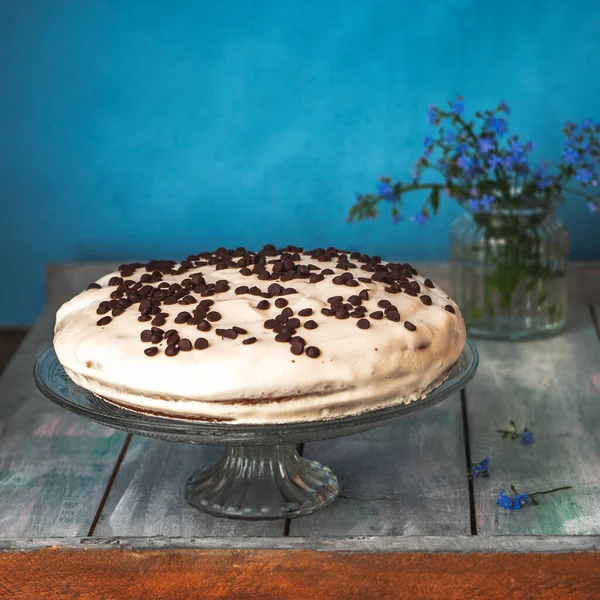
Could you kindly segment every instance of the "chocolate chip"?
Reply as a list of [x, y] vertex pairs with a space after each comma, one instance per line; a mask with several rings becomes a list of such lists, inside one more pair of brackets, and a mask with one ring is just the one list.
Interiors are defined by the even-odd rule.
[[358, 277], [357, 279], [359, 282], [366, 283], [371, 283], [371, 278], [362, 277]]
[[206, 318], [211, 322], [215, 322], [220, 320], [221, 319], [221, 315], [219, 312], [215, 311], [211, 311], [207, 314]]
[[178, 324], [182, 324], [187, 322], [191, 319], [191, 315], [188, 311], [185, 311], [181, 312], [175, 317], [174, 322]]
[[298, 293], [296, 289], [294, 288], [285, 288], [282, 293], [282, 295], [287, 295], [294, 294]]
[[[166, 337], [167, 339], [170, 335], [177, 334], [177, 330], [173, 329], [171, 329], [164, 332], [165, 339]], [[161, 333], [163, 333], [161, 329], [157, 328], [153, 328], [156, 332]]]
[[108, 283], [109, 286], [117, 286], [123, 282], [123, 280], [121, 277], [117, 277], [113, 276], [115, 277], [111, 277]]
[[114, 308], [111, 313], [113, 317], [117, 317], [124, 313], [124, 309], [120, 306], [118, 306]]
[[99, 326], [103, 326], [109, 324], [112, 320], [112, 318], [108, 316], [105, 316], [97, 321], [97, 325]]
[[162, 334], [154, 332], [153, 332], [151, 336], [150, 341], [152, 344], [156, 344], [160, 343], [163, 339], [163, 338]]
[[357, 327], [361, 329], [365, 330], [370, 328], [370, 322], [368, 319], [362, 318], [357, 321]]
[[160, 316], [156, 316], [152, 321], [152, 325], [159, 327], [165, 325], [166, 321], [166, 319]]
[[332, 279], [332, 283], [336, 285], [343, 285], [347, 282], [340, 276], [337, 276]]
[[295, 342], [291, 344], [290, 350], [292, 354], [297, 355], [301, 355], [304, 351], [304, 344]]
[[346, 286], [351, 287], [357, 287], [360, 285], [358, 281], [353, 279], [351, 280], [347, 280], [345, 283]]
[[172, 334], [166, 338], [166, 341], [167, 345], [177, 345], [180, 340], [180, 336], [176, 333]]
[[304, 328], [308, 329], [309, 330], [313, 330], [317, 328], [318, 326], [318, 324], [313, 320], [309, 320], [304, 323]]
[[252, 270], [247, 267], [243, 267], [245, 268], [240, 269], [239, 273], [244, 276], [251, 276], [252, 274]]
[[273, 319], [269, 319], [264, 322], [264, 327], [268, 329], [272, 329], [276, 326], [277, 322]]
[[222, 336], [225, 339], [229, 339], [233, 340], [237, 338], [237, 332], [232, 329], [227, 329], [223, 331]]
[[424, 280], [424, 285], [429, 288], [435, 288], [435, 286], [431, 280], [427, 278], [427, 279]]
[[430, 296], [426, 295], [419, 296], [421, 301], [424, 305], [429, 306], [432, 304], [432, 300]]
[[159, 351], [157, 347], [153, 346], [155, 347], [149, 347], [144, 350], [145, 355], [149, 356], [150, 357], [156, 355], [158, 352]]
[[289, 342], [291, 338], [292, 337], [290, 333], [286, 331], [282, 331], [284, 332], [279, 333], [275, 336], [275, 340], [279, 342]]
[[175, 356], [179, 353], [179, 349], [175, 345], [171, 345], [166, 347], [165, 351], [165, 355], [171, 357]]
[[279, 298], [275, 300], [275, 303], [274, 303], [277, 308], [283, 308], [287, 306], [288, 305], [288, 301], [286, 299], [282, 298]]
[[300, 336], [296, 336], [298, 335], [294, 336], [293, 336], [290, 341], [292, 343], [300, 343], [303, 345], [307, 344], [306, 343], [305, 339]]
[[211, 325], [207, 320], [202, 320], [200, 321], [199, 321], [196, 327], [200, 331], [206, 332], [210, 330], [212, 326]]
[[86, 290], [86, 291], [88, 290], [97, 289], [101, 289], [101, 287], [98, 283], [92, 282], [94, 283], [90, 283]]
[[257, 338], [255, 337], [252, 337], [244, 339], [242, 343], [245, 345], [250, 345], [256, 342], [257, 340]]
[[455, 310], [454, 307], [448, 304], [449, 305], [445, 305], [444, 309], [449, 312], [453, 314], [455, 314]]
[[127, 298], [122, 298], [118, 300], [119, 305], [123, 308], [125, 309], [130, 307], [132, 304], [132, 302]]
[[364, 290], [361, 290], [359, 294], [359, 298], [364, 301], [369, 300], [369, 294], [367, 290], [363, 289]]
[[191, 351], [192, 349], [192, 344], [190, 340], [185, 338], [180, 340], [178, 346], [179, 350], [184, 352]]
[[138, 317], [138, 321], [142, 322], [146, 322], [151, 320], [153, 318], [149, 315], [142, 315]]
[[345, 319], [349, 318], [349, 313], [346, 309], [342, 309], [335, 312], [335, 317], [338, 319]]
[[343, 297], [341, 296], [334, 296], [329, 298], [328, 298], [327, 302], [331, 304], [336, 302], [340, 302], [343, 301]]
[[382, 311], [375, 311], [369, 315], [372, 319], [379, 320], [383, 318], [383, 316], [384, 316]]
[[256, 306], [256, 308], [262, 310], [266, 310], [270, 308], [270, 303], [266, 300], [261, 300]]
[[359, 306], [361, 303], [362, 305], [362, 299], [357, 295], [353, 295], [348, 298], [348, 301], [351, 305], [355, 306]]
[[268, 293], [269, 293], [273, 296], [279, 296], [283, 291], [283, 287], [276, 283], [272, 283], [274, 284], [269, 285], [267, 289]]
[[305, 352], [308, 357], [312, 358], [316, 358], [320, 356], [320, 351], [317, 347], [311, 346], [309, 346], [306, 350]]
[[177, 303], [177, 299], [174, 294], [173, 295], [167, 296], [163, 302], [166, 305], [172, 305], [176, 303]]
[[281, 315], [282, 315], [289, 318], [290, 317], [294, 314], [292, 309], [289, 307], [287, 307], [282, 310]]
[[391, 305], [391, 302], [388, 300], [383, 299], [379, 301], [378, 300], [377, 306], [381, 308], [385, 308]]
[[321, 311], [322, 314], [328, 316], [333, 316], [335, 315], [335, 311], [327, 308], [322, 308]]
[[109, 306], [99, 306], [96, 311], [97, 314], [101, 315], [105, 314], [111, 310]]
[[301, 310], [297, 314], [302, 317], [310, 316], [313, 314], [313, 310], [310, 308], [306, 308]]
[[416, 330], [416, 326], [412, 323], [410, 321], [406, 321], [404, 322], [404, 326], [407, 330], [411, 331], [415, 331]]
[[248, 286], [240, 286], [235, 289], [235, 293], [236, 295], [240, 295], [245, 294], [249, 292], [249, 290]]
[[408, 287], [414, 291], [414, 292], [419, 293], [420, 291], [420, 287], [419, 283], [415, 281], [411, 281]]
[[399, 312], [396, 310], [391, 310], [386, 313], [386, 318], [391, 321], [395, 322], [399, 322], [401, 320]]
[[243, 335], [243, 334], [247, 334], [247, 330], [237, 326], [233, 326], [232, 329], [237, 333]]
[[365, 313], [366, 314], [364, 311], [354, 310], [349, 313], [350, 315], [350, 317], [356, 318], [360, 318], [365, 317]]
[[290, 328], [296, 328], [300, 327], [300, 320], [297, 318], [292, 318], [287, 321], [287, 327]]
[[222, 336], [226, 330], [221, 328], [217, 328], [216, 330], [215, 328], [215, 334], [218, 336]]
[[194, 344], [194, 348], [198, 350], [202, 350], [208, 348], [209, 344], [209, 342], [204, 338], [200, 337], [195, 340]]
[[143, 330], [140, 335], [140, 337], [141, 341], [146, 343], [151, 341], [150, 340], [153, 332], [150, 330]]

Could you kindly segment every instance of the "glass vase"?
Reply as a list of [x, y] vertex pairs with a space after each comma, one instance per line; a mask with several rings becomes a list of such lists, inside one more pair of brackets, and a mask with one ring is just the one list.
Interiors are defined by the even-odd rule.
[[486, 213], [466, 214], [458, 218], [452, 225], [450, 243], [450, 266], [451, 296], [460, 306], [470, 336], [475, 337], [515, 340], [539, 337], [559, 332], [565, 324], [567, 304], [567, 271], [569, 247], [568, 229], [552, 210], [547, 208], [496, 209]]

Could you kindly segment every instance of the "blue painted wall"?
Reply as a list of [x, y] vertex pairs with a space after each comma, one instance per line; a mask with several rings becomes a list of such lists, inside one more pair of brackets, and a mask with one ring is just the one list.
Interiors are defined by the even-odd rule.
[[[369, 190], [379, 173], [408, 174], [427, 128], [426, 107], [462, 92], [469, 107], [488, 107], [503, 99], [512, 106], [511, 128], [538, 141], [539, 157], [550, 159], [560, 151], [562, 121], [600, 116], [600, 3], [596, 0], [567, 3], [563, 0], [482, 2], [478, 0], [291, 0], [162, 1], [158, 0], [3, 0], [0, 5], [0, 156], [1, 250], [4, 279], [12, 282], [12, 292], [0, 294], [0, 324], [32, 322], [43, 303], [43, 267], [50, 261], [175, 256], [221, 245], [259, 246], [264, 243], [349, 246], [404, 259], [444, 259], [447, 254], [447, 230], [458, 209], [446, 200], [439, 218], [423, 229], [407, 223], [395, 226], [386, 219], [351, 226], [343, 220], [356, 190]], [[584, 207], [574, 200], [563, 213], [572, 229], [572, 257], [600, 258], [600, 221], [590, 217]]]

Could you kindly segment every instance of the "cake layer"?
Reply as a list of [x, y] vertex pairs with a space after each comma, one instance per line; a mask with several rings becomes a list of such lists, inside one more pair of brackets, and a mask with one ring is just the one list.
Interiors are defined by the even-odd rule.
[[407, 402], [418, 398], [457, 361], [465, 342], [465, 326], [458, 307], [442, 291], [407, 264], [381, 262], [380, 258], [328, 249], [306, 252], [294, 247], [277, 250], [268, 246], [257, 254], [243, 249], [196, 254], [179, 263], [164, 261], [123, 265], [117, 272], [106, 275], [60, 308], [57, 315], [54, 344], [58, 358], [73, 381], [98, 395], [135, 408], [168, 414], [242, 422], [276, 422], [319, 419], [354, 413], [395, 402]]

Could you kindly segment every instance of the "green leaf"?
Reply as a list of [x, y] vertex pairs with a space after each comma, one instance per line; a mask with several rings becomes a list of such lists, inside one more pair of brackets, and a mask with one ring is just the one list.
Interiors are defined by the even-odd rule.
[[436, 187], [432, 191], [430, 197], [430, 202], [433, 212], [434, 215], [437, 215], [439, 210], [440, 198], [440, 189]]

